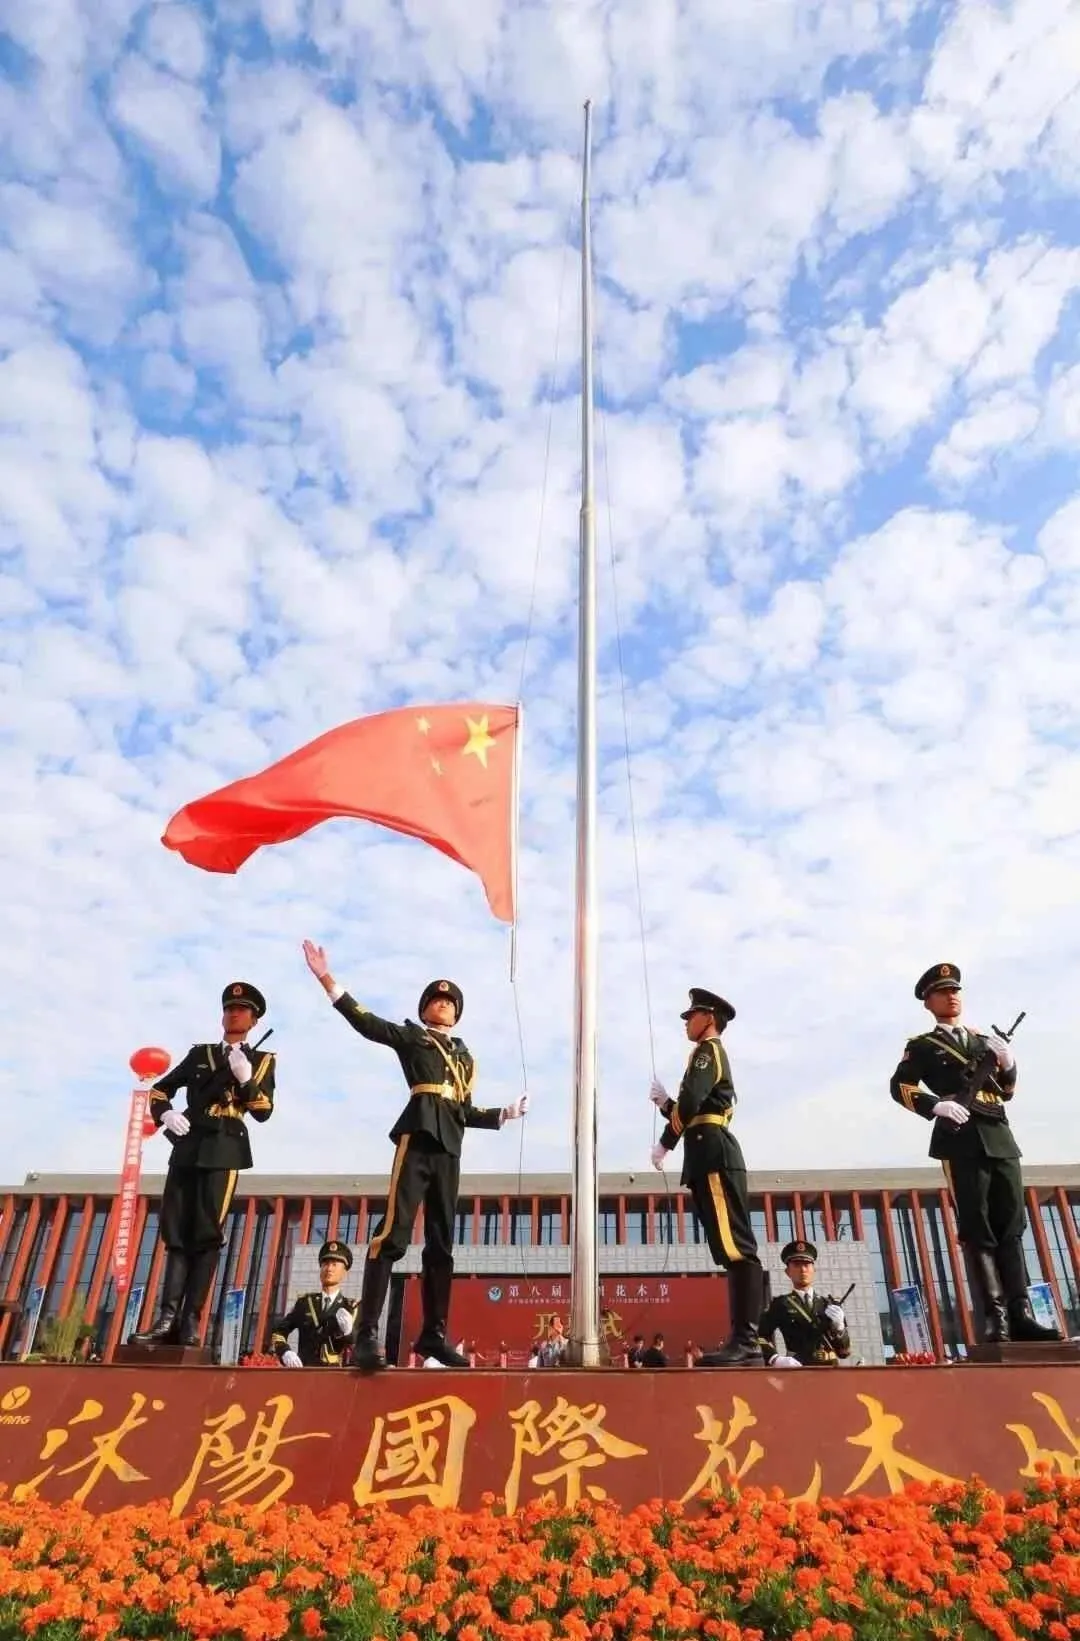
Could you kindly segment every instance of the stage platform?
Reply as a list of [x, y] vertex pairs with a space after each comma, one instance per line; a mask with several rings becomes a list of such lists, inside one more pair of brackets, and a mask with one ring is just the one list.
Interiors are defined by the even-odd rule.
[[475, 1507], [490, 1494], [512, 1511], [546, 1493], [561, 1503], [606, 1496], [627, 1507], [656, 1498], [686, 1503], [735, 1479], [802, 1498], [899, 1491], [910, 1483], [977, 1475], [1001, 1491], [1021, 1486], [1045, 1462], [1056, 1474], [1080, 1474], [1080, 1372], [1076, 1365], [966, 1365], [815, 1370], [549, 1370], [519, 1371], [391, 1369], [374, 1377], [340, 1369], [24, 1365], [0, 1364], [0, 1482], [16, 1496], [78, 1501], [96, 1513], [167, 1497], [176, 1516], [204, 1501], [265, 1509], [281, 1499], [318, 1508], [338, 1503]]

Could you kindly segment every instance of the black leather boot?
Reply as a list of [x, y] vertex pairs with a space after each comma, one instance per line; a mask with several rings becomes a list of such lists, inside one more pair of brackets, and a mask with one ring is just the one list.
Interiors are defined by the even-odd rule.
[[982, 1338], [985, 1343], [997, 1343], [1009, 1341], [1010, 1336], [1009, 1322], [1006, 1310], [1003, 1290], [994, 1250], [986, 1248], [973, 1249], [972, 1264], [980, 1290], [983, 1318]]
[[729, 1268], [729, 1279], [732, 1303], [732, 1331], [730, 1337], [718, 1351], [703, 1354], [696, 1363], [700, 1367], [763, 1366], [763, 1359], [759, 1337], [759, 1325], [763, 1307], [764, 1280], [762, 1268], [758, 1262], [740, 1261]]
[[169, 1250], [166, 1257], [158, 1316], [150, 1328], [141, 1333], [131, 1335], [131, 1342], [141, 1345], [157, 1345], [175, 1342], [179, 1331], [180, 1314], [188, 1271], [187, 1257], [182, 1252]]
[[1037, 1321], [1032, 1310], [1027, 1291], [1028, 1280], [1022, 1244], [1019, 1238], [999, 1245], [996, 1251], [996, 1261], [1007, 1304], [1009, 1335], [1013, 1341], [1039, 1343], [1060, 1342], [1062, 1335], [1058, 1329], [1047, 1327]]
[[214, 1248], [200, 1251], [191, 1260], [179, 1327], [179, 1343], [186, 1347], [197, 1347], [202, 1343], [200, 1328], [202, 1311], [216, 1273], [220, 1249]]
[[430, 1260], [426, 1249], [422, 1261], [422, 1287], [423, 1321], [421, 1332], [413, 1346], [415, 1353], [423, 1358], [433, 1358], [446, 1368], [470, 1368], [469, 1359], [447, 1342], [446, 1333], [453, 1271], [453, 1262]]
[[357, 1328], [351, 1355], [351, 1365], [364, 1371], [379, 1371], [387, 1366], [378, 1342], [378, 1327], [389, 1287], [391, 1272], [390, 1262], [369, 1255], [365, 1263]]

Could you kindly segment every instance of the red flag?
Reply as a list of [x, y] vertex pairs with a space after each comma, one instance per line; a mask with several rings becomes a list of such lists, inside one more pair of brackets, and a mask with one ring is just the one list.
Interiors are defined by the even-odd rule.
[[350, 815], [426, 841], [480, 876], [492, 913], [504, 921], [513, 922], [518, 708], [481, 702], [400, 709], [352, 721], [323, 735], [262, 772], [239, 780], [182, 808], [170, 821], [161, 841], [189, 863], [208, 871], [235, 872], [258, 848], [296, 838], [326, 820]]
[[117, 1225], [112, 1253], [112, 1271], [118, 1294], [122, 1296], [127, 1293], [137, 1251], [133, 1244], [137, 1216], [144, 1122], [147, 1111], [149, 1090], [143, 1087], [132, 1091], [121, 1176]]

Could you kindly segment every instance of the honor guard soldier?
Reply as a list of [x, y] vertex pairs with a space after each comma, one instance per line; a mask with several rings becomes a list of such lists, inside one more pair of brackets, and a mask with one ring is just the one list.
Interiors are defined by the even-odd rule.
[[[320, 1291], [301, 1295], [287, 1313], [272, 1323], [271, 1348], [285, 1368], [341, 1365], [355, 1329], [357, 1307], [340, 1293], [341, 1282], [353, 1263], [352, 1251], [346, 1243], [331, 1239], [323, 1244], [319, 1252]], [[289, 1349], [288, 1338], [294, 1330], [298, 1336], [297, 1351]]]
[[324, 950], [305, 940], [305, 960], [338, 1011], [361, 1036], [395, 1051], [410, 1092], [410, 1099], [389, 1134], [396, 1145], [385, 1213], [369, 1242], [352, 1363], [367, 1370], [386, 1366], [377, 1342], [378, 1325], [388, 1291], [393, 1264], [405, 1254], [419, 1207], [424, 1207], [424, 1244], [422, 1256], [422, 1328], [413, 1350], [447, 1367], [469, 1367], [468, 1359], [450, 1345], [446, 1337], [453, 1270], [452, 1238], [457, 1205], [461, 1149], [465, 1128], [496, 1129], [525, 1115], [528, 1095], [500, 1108], [481, 1108], [472, 1103], [476, 1064], [464, 1041], [451, 1034], [463, 1011], [463, 994], [458, 986], [445, 978], [429, 983], [418, 1001], [419, 1024], [409, 1020], [400, 1025], [380, 1018], [355, 1001], [332, 977]]
[[[1025, 1215], [1019, 1147], [1009, 1124], [1006, 1105], [1014, 1096], [1018, 1071], [1012, 1049], [1002, 1037], [962, 1026], [961, 972], [955, 964], [944, 963], [928, 968], [915, 985], [915, 996], [935, 1019], [934, 1029], [910, 1039], [889, 1084], [893, 1100], [934, 1124], [928, 1154], [942, 1163], [956, 1213], [959, 1238], [968, 1257], [969, 1274], [982, 1301], [985, 1342], [1058, 1340], [1061, 1334], [1038, 1323], [1031, 1308], [1022, 1242]], [[990, 1049], [998, 1065], [985, 1088], [964, 1104], [969, 1072]]]
[[[147, 1333], [135, 1335], [135, 1343], [199, 1345], [201, 1312], [215, 1274], [227, 1216], [240, 1171], [252, 1168], [252, 1156], [245, 1118], [265, 1123], [274, 1111], [275, 1055], [250, 1049], [245, 1039], [266, 1010], [266, 1001], [259, 990], [246, 982], [233, 982], [222, 992], [222, 1041], [194, 1045], [183, 1059], [151, 1087], [148, 1109], [157, 1127], [165, 1132], [172, 1147], [161, 1205], [159, 1233], [167, 1251], [158, 1317]], [[174, 1096], [182, 1089], [187, 1093], [184, 1111], [173, 1109]]]
[[[761, 1319], [759, 1331], [764, 1361], [771, 1367], [834, 1366], [851, 1355], [851, 1343], [843, 1310], [838, 1302], [815, 1291], [814, 1282], [818, 1248], [808, 1241], [798, 1238], [784, 1247], [780, 1255], [793, 1291], [773, 1299]], [[777, 1354], [774, 1342], [776, 1331], [783, 1336], [784, 1351]]]
[[676, 1099], [671, 1099], [662, 1084], [654, 1079], [650, 1096], [668, 1123], [652, 1154], [653, 1166], [662, 1170], [667, 1153], [683, 1139], [682, 1184], [688, 1189], [715, 1262], [729, 1271], [733, 1327], [730, 1337], [720, 1350], [702, 1355], [699, 1366], [726, 1366], [760, 1364], [758, 1325], [763, 1303], [764, 1278], [749, 1213], [746, 1167], [740, 1145], [729, 1129], [736, 1102], [728, 1059], [720, 1039], [725, 1026], [735, 1018], [735, 1009], [715, 993], [696, 987], [690, 990], [690, 1006], [681, 1014], [692, 1048]]

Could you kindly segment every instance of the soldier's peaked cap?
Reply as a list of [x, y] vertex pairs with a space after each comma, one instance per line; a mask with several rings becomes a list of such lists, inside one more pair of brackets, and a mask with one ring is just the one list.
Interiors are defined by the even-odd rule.
[[914, 995], [917, 1000], [922, 1001], [934, 990], [949, 989], [961, 989], [961, 970], [954, 964], [942, 963], [931, 966], [917, 981]]
[[349, 1245], [338, 1240], [329, 1240], [322, 1245], [319, 1252], [319, 1264], [332, 1260], [339, 1260], [344, 1263], [347, 1269], [351, 1269], [353, 1262], [353, 1255]]
[[237, 981], [226, 986], [222, 994], [222, 1006], [238, 1005], [250, 1007], [254, 1010], [257, 1019], [265, 1014], [267, 1006], [264, 996], [258, 989], [249, 983]]
[[781, 1252], [781, 1263], [786, 1264], [793, 1261], [808, 1261], [816, 1263], [818, 1258], [818, 1251], [814, 1244], [804, 1239], [796, 1239], [785, 1246]]
[[735, 1019], [736, 1012], [733, 1006], [717, 994], [701, 987], [691, 987], [690, 992], [690, 1004], [680, 1017], [686, 1021], [694, 1012], [703, 1011], [712, 1012], [721, 1026]]
[[456, 1012], [455, 1019], [460, 1019], [463, 1011], [463, 993], [455, 983], [445, 978], [430, 982], [424, 989], [419, 999], [418, 1010], [421, 1019], [427, 1005], [432, 1001], [439, 998], [447, 998], [454, 1002]]

